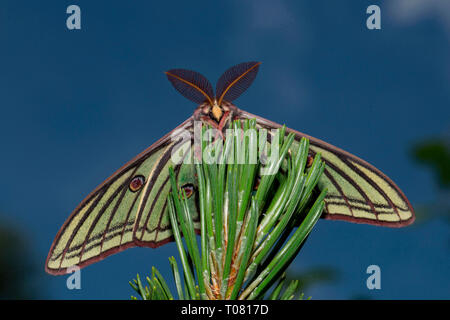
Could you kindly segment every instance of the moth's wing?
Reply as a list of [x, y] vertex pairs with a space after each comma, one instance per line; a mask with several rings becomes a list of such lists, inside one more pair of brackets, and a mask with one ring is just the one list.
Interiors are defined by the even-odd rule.
[[187, 198], [187, 204], [191, 212], [195, 230], [200, 231], [198, 196], [197, 192], [198, 188], [195, 169], [193, 162], [193, 130], [191, 126], [188, 133], [186, 131], [184, 136], [179, 136], [179, 139], [170, 144], [160, 156], [160, 160], [148, 176], [149, 183], [144, 188], [137, 213], [137, 217], [133, 235], [136, 244], [140, 246], [157, 247], [168, 242], [173, 240], [168, 211], [168, 202], [167, 200], [171, 187], [169, 175], [169, 167], [172, 166], [176, 175], [177, 184], [179, 188], [188, 188], [192, 190]]
[[[414, 210], [406, 197], [393, 181], [379, 170], [365, 161], [345, 151], [320, 140], [297, 131], [287, 128], [287, 132], [293, 132], [298, 142], [302, 136], [308, 138], [310, 142], [310, 151], [312, 155], [319, 153], [326, 164], [325, 170], [318, 184], [320, 189], [327, 188], [328, 192], [325, 201], [325, 212], [323, 217], [326, 219], [343, 220], [352, 222], [393, 227], [402, 227], [410, 224], [415, 220]], [[240, 117], [249, 119], [256, 118], [259, 126], [269, 129], [282, 127], [281, 125], [241, 110]]]
[[[83, 267], [101, 260], [110, 255], [123, 250], [140, 244], [136, 242], [133, 236], [137, 214], [143, 190], [152, 190], [158, 187], [159, 179], [148, 180], [149, 173], [156, 177], [161, 160], [173, 143], [172, 134], [169, 133], [163, 137], [118, 170], [109, 178], [99, 186], [82, 201], [65, 222], [57, 234], [52, 244], [46, 261], [45, 270], [51, 274], [65, 274], [68, 267], [75, 266]], [[145, 184], [134, 193], [129, 186], [133, 178], [139, 176], [146, 177]], [[176, 128], [178, 129], [192, 130], [193, 122], [192, 116]], [[153, 242], [150, 246], [158, 246], [159, 242]], [[166, 197], [166, 193], [161, 193], [161, 197]]]

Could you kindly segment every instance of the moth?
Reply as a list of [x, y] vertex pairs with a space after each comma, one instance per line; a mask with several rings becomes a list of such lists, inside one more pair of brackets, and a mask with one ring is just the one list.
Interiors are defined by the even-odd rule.
[[[190, 209], [197, 214], [193, 217], [196, 229], [200, 229], [197, 200], [196, 181], [194, 165], [172, 162], [171, 155], [179, 145], [176, 140], [177, 133], [184, 130], [193, 131], [194, 121], [200, 121], [222, 131], [234, 120], [256, 119], [258, 128], [274, 129], [281, 128], [278, 124], [240, 109], [232, 103], [252, 84], [259, 70], [260, 62], [245, 62], [230, 68], [217, 81], [215, 93], [211, 84], [206, 78], [197, 72], [181, 69], [173, 69], [166, 72], [167, 78], [178, 92], [198, 105], [192, 116], [123, 166], [87, 196], [70, 215], [57, 234], [47, 257], [45, 268], [48, 273], [57, 275], [66, 273], [67, 268], [75, 265], [84, 267], [128, 248], [138, 246], [155, 248], [173, 240], [167, 209], [167, 199], [170, 189], [168, 166], [174, 166], [178, 185], [184, 189]], [[358, 157], [325, 142], [295, 130], [286, 129], [295, 134], [294, 148], [302, 137], [310, 139], [310, 156], [320, 153], [326, 167], [318, 185], [319, 189], [328, 187], [323, 218], [391, 227], [401, 227], [411, 224], [415, 218], [413, 209], [407, 198], [391, 179], [373, 166]]]

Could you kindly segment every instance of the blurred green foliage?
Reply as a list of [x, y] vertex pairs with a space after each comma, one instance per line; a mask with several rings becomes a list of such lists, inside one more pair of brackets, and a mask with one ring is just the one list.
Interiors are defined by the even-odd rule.
[[339, 280], [339, 271], [331, 266], [320, 266], [300, 272], [295, 270], [291, 270], [287, 272], [287, 280], [295, 279], [299, 280], [300, 285], [303, 291], [307, 292], [313, 287], [320, 285], [329, 284], [334, 283]]
[[447, 189], [450, 185], [450, 140], [443, 138], [435, 138], [437, 139], [432, 139], [418, 143], [414, 146], [412, 151], [414, 159], [415, 159], [420, 163], [424, 164], [429, 167], [433, 170], [437, 181], [440, 186]]
[[442, 218], [450, 223], [450, 138], [446, 137], [439, 137], [437, 138], [431, 138], [415, 144], [412, 149], [412, 157], [418, 162], [430, 168], [434, 175], [438, 189], [436, 194], [436, 198], [432, 203], [417, 205], [415, 206], [417, 219], [418, 223], [434, 218]]
[[0, 223], [0, 299], [33, 299], [38, 297], [38, 292], [36, 289], [36, 265], [32, 261], [33, 254], [28, 241], [24, 236], [27, 232], [22, 232], [17, 227], [2, 220]]

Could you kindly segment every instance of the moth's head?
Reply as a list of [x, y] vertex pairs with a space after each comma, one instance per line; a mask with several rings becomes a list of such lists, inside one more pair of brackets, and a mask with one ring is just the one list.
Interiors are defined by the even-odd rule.
[[259, 68], [260, 62], [247, 62], [236, 65], [224, 72], [217, 82], [215, 95], [211, 83], [202, 75], [194, 71], [182, 69], [173, 69], [165, 72], [169, 80], [177, 91], [190, 100], [199, 104], [197, 111], [204, 116], [208, 116], [216, 122], [220, 122], [223, 116], [229, 112], [234, 107], [231, 102], [238, 98], [243, 92], [247, 90], [254, 80], [257, 74]]
[[236, 110], [236, 107], [232, 104], [227, 101], [222, 101], [221, 105], [217, 104], [217, 100], [214, 100], [212, 106], [209, 102], [205, 102], [199, 105], [194, 113], [194, 114], [199, 115], [204, 117], [208, 117], [219, 123], [223, 116], [232, 113]]
[[222, 117], [224, 113], [224, 111], [222, 105], [219, 105], [216, 99], [215, 99], [213, 103], [213, 105], [211, 109], [211, 113], [214, 119], [218, 122], [219, 122]]

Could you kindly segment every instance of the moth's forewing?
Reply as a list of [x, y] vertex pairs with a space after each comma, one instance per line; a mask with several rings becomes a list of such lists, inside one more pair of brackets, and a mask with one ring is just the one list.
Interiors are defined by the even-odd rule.
[[[161, 159], [149, 176], [149, 182], [143, 192], [138, 210], [134, 233], [135, 243], [140, 246], [157, 247], [168, 242], [173, 240], [168, 211], [168, 205], [167, 198], [172, 189], [171, 186], [169, 172], [169, 167], [172, 166], [177, 176], [177, 185], [184, 190], [190, 193], [186, 195], [186, 200], [191, 213], [193, 213], [194, 226], [199, 228], [199, 219], [197, 197], [197, 180], [195, 177], [195, 168], [193, 163], [192, 150], [192, 140], [188, 141], [175, 141], [168, 145], [160, 157]], [[172, 159], [172, 154], [181, 150], [182, 154], [181, 158]]]
[[[414, 210], [406, 197], [394, 182], [379, 170], [365, 161], [345, 151], [318, 139], [288, 128], [286, 132], [293, 132], [297, 138], [293, 144], [292, 149], [298, 148], [298, 142], [303, 136], [310, 140], [310, 151], [312, 155], [319, 153], [326, 164], [325, 170], [318, 184], [319, 189], [327, 188], [328, 192], [325, 201], [325, 219], [343, 220], [358, 223], [366, 223], [376, 225], [392, 227], [402, 227], [410, 224], [415, 220]], [[259, 126], [267, 129], [280, 128], [281, 125], [242, 110], [238, 114], [243, 119], [251, 119], [256, 118]]]
[[[136, 245], [154, 247], [161, 245], [169, 241], [170, 236], [165, 228], [166, 220], [164, 213], [161, 209], [164, 205], [154, 206], [152, 210], [145, 212], [149, 216], [155, 216], [146, 227], [152, 229], [160, 227], [164, 230], [152, 239], [144, 241], [136, 238], [136, 227], [139, 223], [138, 211], [144, 189], [150, 193], [162, 184], [165, 178], [163, 174], [171, 161], [163, 156], [172, 142], [172, 132], [166, 135], [122, 167], [92, 192], [82, 201], [65, 222], [57, 234], [48, 254], [45, 267], [46, 271], [51, 274], [65, 274], [68, 267], [75, 265], [83, 267], [103, 259], [110, 255]], [[179, 183], [190, 183], [195, 184], [191, 170], [180, 166], [175, 170]], [[136, 189], [129, 186], [135, 177], [145, 177], [145, 184]], [[190, 117], [173, 131], [182, 129], [191, 130], [194, 120]], [[158, 200], [166, 201], [168, 193], [167, 188], [160, 190]], [[195, 201], [195, 196], [190, 201]], [[153, 223], [157, 220], [161, 223]]]

